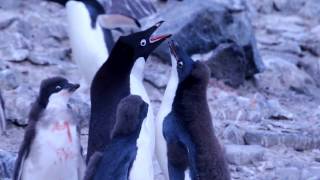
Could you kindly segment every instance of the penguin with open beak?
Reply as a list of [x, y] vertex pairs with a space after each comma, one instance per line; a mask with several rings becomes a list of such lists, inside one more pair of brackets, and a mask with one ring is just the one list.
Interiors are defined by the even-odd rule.
[[227, 164], [221, 147], [214, 133], [211, 116], [208, 105], [206, 92], [209, 80], [209, 68], [201, 62], [192, 60], [184, 50], [175, 42], [172, 40], [169, 44], [172, 56], [172, 67], [170, 79], [164, 95], [163, 101], [156, 119], [157, 128], [156, 137], [156, 152], [162, 169], [167, 179], [174, 180], [181, 180], [185, 179], [198, 180], [229, 180], [230, 176]]
[[[156, 36], [152, 34], [160, 27], [163, 22], [159, 22], [148, 29], [126, 36], [120, 37], [112, 50], [108, 59], [102, 66], [94, 77], [91, 87], [91, 115], [89, 131], [89, 135], [87, 161], [88, 161], [93, 153], [97, 151], [102, 151], [110, 142], [110, 134], [116, 119], [116, 107], [123, 98], [131, 94], [134, 95], [138, 95], [146, 102], [150, 105], [150, 101], [143, 84], [143, 70], [144, 64], [151, 52], [172, 35], [162, 35]], [[145, 180], [153, 179], [153, 162], [155, 139], [155, 131], [153, 113], [150, 107], [145, 121], [143, 122], [137, 143], [138, 148], [135, 163], [131, 170], [130, 176], [132, 180], [137, 179], [147, 179]]]
[[85, 163], [82, 154], [79, 131], [79, 123], [72, 115], [72, 113], [67, 105], [68, 100], [79, 86], [78, 84], [73, 84], [69, 82], [64, 78], [60, 77], [54, 77], [42, 81], [39, 94], [36, 100], [33, 104], [29, 116], [29, 121], [22, 144], [21, 145], [15, 167], [13, 180], [56, 180], [61, 179], [78, 180], [82, 180], [85, 172]]
[[68, 30], [72, 52], [72, 59], [75, 61], [79, 68], [80, 73], [85, 79], [88, 84], [90, 84], [95, 74], [108, 57], [114, 45], [114, 41], [111, 30], [121, 28], [139, 29], [140, 27], [138, 20], [124, 15], [116, 14], [107, 14], [103, 6], [96, 0], [46, 0], [61, 4], [66, 7], [67, 14]]

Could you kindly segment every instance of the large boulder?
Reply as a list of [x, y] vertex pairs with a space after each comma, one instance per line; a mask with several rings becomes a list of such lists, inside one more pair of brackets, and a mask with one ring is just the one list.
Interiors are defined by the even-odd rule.
[[99, 0], [104, 6], [108, 14], [109, 13], [113, 14], [117, 13], [122, 14], [139, 19], [150, 15], [156, 12], [156, 9], [151, 1], [147, 0], [121, 0], [123, 1], [115, 0]]
[[[250, 76], [256, 73], [262, 71], [264, 67], [257, 49], [253, 30], [251, 26], [251, 22], [247, 16], [246, 12], [241, 10], [235, 11], [215, 2], [214, 0], [194, 1], [186, 0], [177, 5], [175, 4], [169, 5], [159, 11], [156, 15], [146, 18], [142, 21], [146, 27], [160, 20], [165, 20], [166, 22], [159, 31], [159, 33], [168, 33], [173, 34], [172, 38], [179, 42], [184, 49], [190, 54], [206, 53], [216, 48], [219, 44], [227, 42], [233, 42], [240, 47], [245, 54], [247, 61], [252, 63], [253, 67], [251, 72], [246, 74]], [[164, 42], [155, 52], [155, 54], [164, 60], [170, 59], [167, 46]]]

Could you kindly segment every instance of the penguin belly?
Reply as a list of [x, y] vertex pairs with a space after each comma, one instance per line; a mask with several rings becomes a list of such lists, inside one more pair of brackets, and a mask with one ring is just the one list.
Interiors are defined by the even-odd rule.
[[[137, 154], [132, 166], [131, 170], [129, 174], [129, 180], [147, 180], [154, 179], [154, 173], [153, 160], [155, 144], [155, 128], [154, 115], [152, 109], [153, 108], [149, 108], [146, 119], [143, 122], [139, 136], [137, 140]], [[135, 65], [130, 76], [130, 93], [133, 95], [139, 95], [144, 101], [150, 105], [150, 100], [144, 87], [143, 82], [142, 76], [143, 72], [143, 68], [138, 68], [144, 66], [144, 60], [138, 59]], [[138, 73], [137, 69], [141, 70]]]
[[72, 58], [77, 64], [81, 73], [90, 84], [94, 76], [98, 70], [102, 65], [108, 57], [109, 54], [106, 45], [104, 41], [104, 35], [102, 29], [97, 22], [95, 27], [91, 27], [91, 20], [90, 15], [84, 4], [81, 2], [73, 1], [69, 1], [66, 6], [67, 8], [68, 28], [68, 32], [72, 49]]
[[80, 143], [78, 135], [76, 126], [72, 125], [67, 122], [56, 122], [52, 124], [45, 128], [38, 128], [35, 138], [28, 157], [25, 161], [24, 164], [22, 176], [22, 180], [63, 180], [67, 179], [72, 180], [80, 180], [83, 178], [80, 170], [84, 162], [83, 163], [82, 157], [80, 151]]

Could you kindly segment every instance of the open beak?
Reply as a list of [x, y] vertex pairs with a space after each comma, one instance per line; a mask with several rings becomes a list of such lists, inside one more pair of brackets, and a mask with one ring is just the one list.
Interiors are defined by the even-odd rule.
[[171, 42], [170, 40], [169, 44], [168, 42], [171, 54], [175, 57], [176, 61], [180, 60], [179, 59], [178, 49], [180, 48], [176, 42], [172, 40]]
[[149, 42], [152, 44], [156, 43], [160, 43], [164, 41], [170, 37], [171, 37], [171, 34], [159, 35], [153, 35], [156, 30], [164, 23], [164, 21], [160, 21], [150, 28], [146, 30], [148, 32], [149, 36]]

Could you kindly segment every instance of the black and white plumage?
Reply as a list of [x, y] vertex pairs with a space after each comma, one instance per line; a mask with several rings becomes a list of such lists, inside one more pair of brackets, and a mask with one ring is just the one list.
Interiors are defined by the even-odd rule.
[[114, 45], [114, 40], [111, 31], [111, 29], [126, 27], [139, 28], [140, 26], [139, 22], [135, 19], [127, 16], [118, 14], [106, 15], [106, 12], [103, 6], [96, 0], [46, 0], [48, 1], [52, 1], [60, 4], [66, 6], [68, 26], [68, 32], [72, 49], [72, 58], [77, 64], [81, 73], [84, 77], [88, 84], [90, 84], [95, 74], [108, 57], [109, 53]]
[[5, 102], [2, 95], [1, 90], [0, 93], [0, 133], [5, 133], [6, 131], [6, 123], [5, 108]]
[[[89, 135], [87, 161], [94, 152], [103, 150], [110, 142], [110, 134], [115, 122], [116, 108], [121, 99], [131, 94], [140, 96], [146, 103], [151, 104], [143, 84], [143, 70], [145, 62], [151, 52], [171, 35], [153, 36], [153, 34], [160, 26], [163, 22], [160, 22], [146, 30], [129, 35], [120, 37], [116, 43], [107, 61], [102, 66], [94, 77], [91, 87], [91, 115], [89, 131]], [[154, 130], [155, 132], [153, 113], [150, 108], [146, 119], [143, 123], [141, 131], [138, 140], [138, 152], [136, 160], [138, 165], [132, 167], [133, 169], [132, 174], [131, 172], [132, 179], [153, 179], [153, 169], [152, 160], [154, 153]]]
[[78, 121], [74, 119], [67, 105], [68, 100], [73, 93], [79, 86], [78, 84], [71, 84], [66, 79], [59, 77], [54, 77], [42, 81], [39, 94], [31, 109], [29, 116], [29, 123], [27, 127], [23, 141], [21, 145], [15, 167], [13, 180], [26, 180], [37, 179], [56, 180], [61, 179], [82, 180], [85, 169], [85, 165], [81, 151], [80, 138], [79, 136]]
[[171, 75], [157, 119], [156, 146], [156, 150], [161, 167], [167, 179], [176, 180], [190, 179], [193, 180], [229, 180], [230, 176], [224, 154], [219, 142], [214, 133], [211, 116], [208, 105], [206, 92], [209, 79], [209, 70], [207, 66], [198, 61], [194, 62], [187, 54], [184, 50], [175, 43], [171, 41], [170, 46], [172, 57], [172, 68]]
[[112, 131], [110, 144], [108, 145], [102, 153], [95, 153], [90, 160], [88, 169], [85, 180], [128, 180], [131, 168], [132, 167], [137, 154], [137, 140], [140, 133], [142, 122], [146, 118], [148, 110], [148, 104], [146, 103], [138, 96], [131, 95], [123, 99], [118, 105], [116, 119], [116, 123]]

